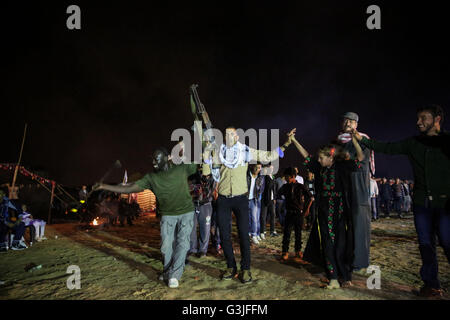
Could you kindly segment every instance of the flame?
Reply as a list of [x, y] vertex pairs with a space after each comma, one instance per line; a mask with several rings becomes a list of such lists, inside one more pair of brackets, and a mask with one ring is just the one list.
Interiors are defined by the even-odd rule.
[[[94, 219], [92, 224], [96, 226], [97, 224], [98, 226], [98, 222], [97, 219]], [[98, 217], [97, 216], [97, 218], [98, 218]]]

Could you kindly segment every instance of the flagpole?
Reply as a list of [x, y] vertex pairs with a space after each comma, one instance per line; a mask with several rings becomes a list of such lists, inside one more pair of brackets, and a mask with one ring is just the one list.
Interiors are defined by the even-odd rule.
[[24, 144], [26, 136], [27, 126], [27, 122], [25, 125], [23, 137], [20, 152], [19, 159], [15, 169], [10, 193], [10, 197], [11, 197], [11, 193], [14, 192], [15, 183], [16, 181], [17, 175], [21, 160], [23, 151]]

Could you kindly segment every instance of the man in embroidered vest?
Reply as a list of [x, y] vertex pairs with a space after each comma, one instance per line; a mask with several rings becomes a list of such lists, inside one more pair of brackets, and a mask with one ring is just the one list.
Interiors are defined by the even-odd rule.
[[252, 281], [250, 269], [250, 248], [249, 227], [249, 205], [247, 196], [248, 188], [246, 175], [249, 162], [253, 160], [267, 163], [275, 160], [283, 155], [284, 150], [291, 142], [291, 133], [288, 134], [288, 139], [282, 147], [271, 151], [263, 151], [253, 149], [239, 142], [239, 137], [235, 127], [231, 126], [226, 128], [226, 144], [222, 144], [217, 152], [219, 154], [213, 154], [213, 146], [208, 143], [204, 153], [205, 164], [211, 161], [211, 157], [214, 157], [220, 165], [218, 169], [220, 173], [218, 188], [217, 211], [217, 219], [223, 251], [227, 262], [227, 269], [221, 278], [224, 280], [230, 280], [238, 276], [236, 263], [233, 250], [231, 238], [231, 211], [235, 216], [239, 233], [241, 257], [241, 271], [240, 278], [243, 283], [247, 283]]

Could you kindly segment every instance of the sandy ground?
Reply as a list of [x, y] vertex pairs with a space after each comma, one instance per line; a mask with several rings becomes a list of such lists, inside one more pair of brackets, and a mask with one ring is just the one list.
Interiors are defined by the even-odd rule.
[[[285, 300], [337, 299], [344, 300], [407, 300], [420, 299], [413, 291], [421, 286], [419, 272], [421, 261], [412, 216], [402, 220], [394, 218], [372, 223], [371, 264], [379, 266], [381, 273], [381, 289], [367, 289], [367, 278], [371, 275], [364, 273], [354, 274], [354, 287], [329, 291], [321, 288], [320, 278], [324, 276], [320, 268], [310, 265], [301, 265], [291, 259], [287, 262], [280, 262], [281, 236], [269, 237], [258, 246], [252, 245], [252, 273], [254, 280], [249, 284], [242, 284], [239, 280], [221, 281], [220, 276], [226, 265], [223, 258], [211, 251], [205, 258], [189, 257], [190, 263], [186, 268], [178, 288], [170, 290], [164, 282], [158, 280], [158, 275], [162, 270], [161, 255], [159, 251], [159, 221], [153, 215], [145, 215], [136, 220], [133, 226], [89, 229], [76, 223], [55, 224], [47, 227], [46, 234], [48, 240], [38, 243], [23, 251], [9, 251], [0, 255], [0, 299], [72, 299], [76, 300], [131, 299], [171, 300], [175, 299], [210, 300], [218, 299]], [[439, 273], [443, 288], [447, 291], [450, 287], [450, 267], [441, 247], [438, 247]], [[78, 265], [81, 271], [81, 289], [68, 290], [66, 283], [69, 276], [67, 270], [70, 265]], [[42, 265], [41, 269], [25, 271], [30, 263]], [[303, 236], [305, 246], [308, 233], [304, 231]], [[236, 245], [237, 262], [240, 258], [239, 249]], [[293, 251], [293, 234], [290, 245]], [[450, 299], [447, 292], [444, 299]]]

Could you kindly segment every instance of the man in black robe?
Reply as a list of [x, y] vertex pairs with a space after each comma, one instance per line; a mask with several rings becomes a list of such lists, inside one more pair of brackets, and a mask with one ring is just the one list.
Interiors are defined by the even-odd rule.
[[[355, 271], [369, 267], [371, 220], [370, 193], [370, 172], [374, 173], [374, 166], [373, 153], [366, 147], [362, 145], [362, 149], [364, 153], [364, 158], [359, 169], [352, 173], [351, 182], [352, 180], [351, 206], [353, 218], [354, 236], [354, 258], [353, 267]], [[351, 138], [351, 133], [357, 129], [359, 118], [357, 114], [353, 112], [347, 112], [343, 115], [342, 124], [342, 131], [337, 138], [337, 142], [340, 143], [349, 154], [352, 159], [356, 159], [356, 151]]]

